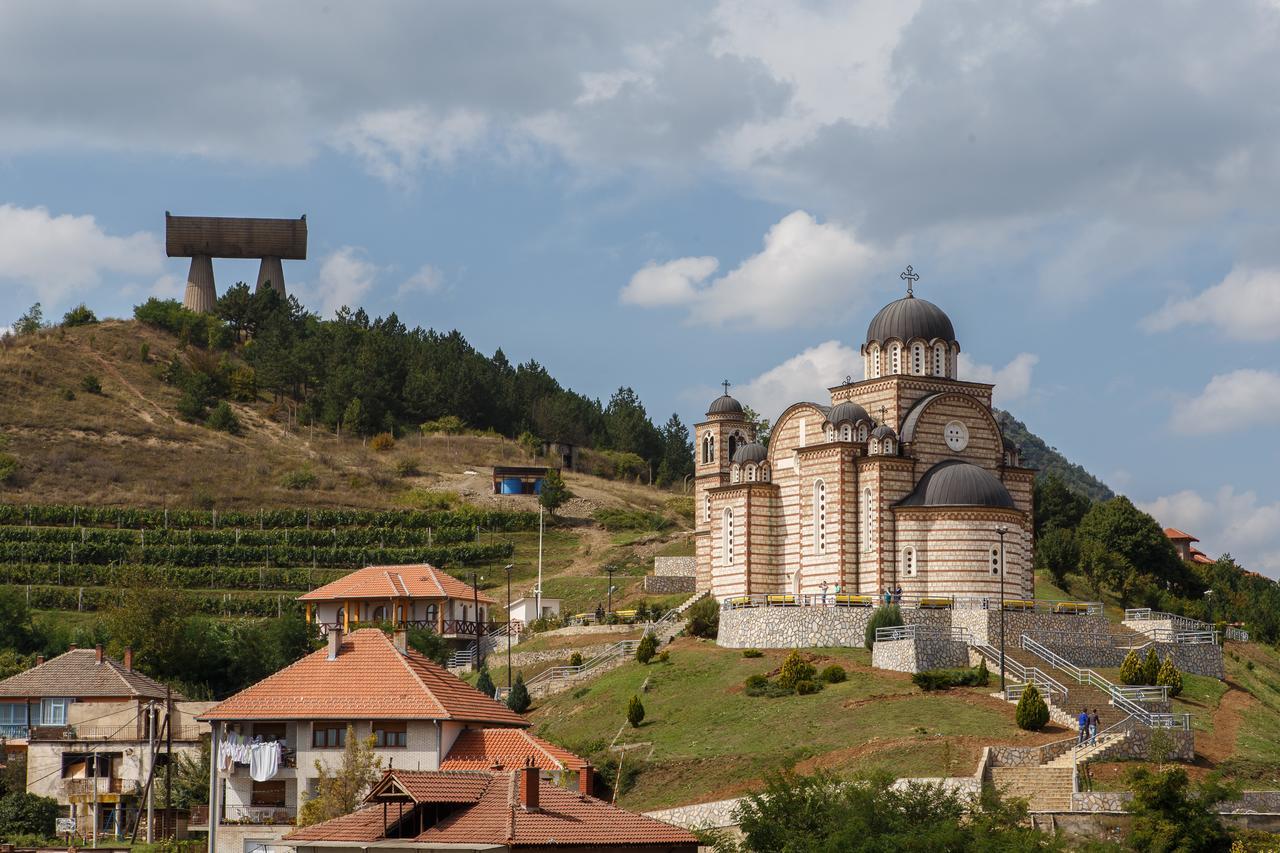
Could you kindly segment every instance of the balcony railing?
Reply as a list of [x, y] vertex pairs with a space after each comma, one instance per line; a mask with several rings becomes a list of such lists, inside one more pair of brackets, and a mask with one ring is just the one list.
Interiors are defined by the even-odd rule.
[[127, 787], [134, 785], [132, 781], [128, 782], [118, 777], [76, 778], [63, 780], [63, 790], [67, 797], [93, 797], [95, 787], [98, 794], [120, 794], [125, 792]]
[[1005, 611], [1050, 613], [1062, 615], [1100, 615], [1104, 611], [1101, 602], [1069, 601], [988, 597], [903, 594], [895, 596], [839, 594], [829, 592], [800, 594], [784, 593], [768, 593], [725, 597], [721, 601], [722, 609], [756, 608], [827, 607], [872, 608], [889, 603], [916, 609], [1000, 610], [1002, 605]]
[[296, 809], [286, 806], [255, 806], [231, 805], [224, 805], [222, 823], [227, 824], [262, 825], [293, 825], [296, 820]]
[[0, 725], [0, 739], [26, 739], [29, 737], [30, 729], [28, 725], [9, 724], [4, 725]]

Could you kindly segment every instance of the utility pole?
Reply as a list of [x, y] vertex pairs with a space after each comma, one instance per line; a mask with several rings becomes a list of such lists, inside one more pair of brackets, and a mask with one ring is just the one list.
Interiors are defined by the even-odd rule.
[[98, 788], [99, 766], [98, 752], [96, 749], [92, 752], [93, 772], [91, 783], [93, 787], [92, 794], [92, 848], [98, 847]]
[[543, 531], [544, 527], [543, 516], [544, 509], [540, 504], [539, 509], [539, 528], [538, 551], [538, 570], [537, 581], [535, 589], [535, 618], [540, 620], [541, 616], [542, 579], [543, 559]]
[[613, 566], [607, 566], [606, 570], [608, 578], [608, 588], [607, 592], [608, 598], [608, 611], [606, 614], [606, 619], [613, 614], [612, 601], [613, 586], [612, 581], [613, 575], [617, 568]]
[[482, 645], [483, 641], [482, 626], [478, 602], [478, 575], [474, 570], [471, 574], [473, 589], [473, 600], [476, 640], [476, 652], [473, 662], [473, 669], [478, 672], [482, 665], [483, 651]]
[[176, 822], [173, 817], [172, 788], [172, 768], [173, 760], [172, 756], [173, 734], [172, 728], [173, 708], [172, 692], [171, 687], [166, 686], [166, 715], [165, 719], [166, 741], [165, 794], [165, 807], [171, 823], [169, 824], [171, 833], [176, 837]]
[[147, 707], [148, 741], [149, 748], [148, 757], [149, 764], [148, 769], [147, 800], [146, 804], [147, 814], [146, 843], [151, 845], [154, 841], [154, 789], [153, 782], [156, 757], [156, 734], [155, 729], [157, 718], [157, 709], [155, 704], [152, 700]]
[[1006, 688], [1005, 631], [1005, 539], [1008, 529], [1005, 525], [1001, 525], [996, 528], [996, 532], [1000, 538], [1000, 552], [999, 556], [1000, 586], [1000, 674], [1001, 680], [1000, 685], [1002, 696]]
[[510, 609], [511, 605], [511, 575], [513, 568], [513, 564], [508, 564], [503, 568], [506, 574], [507, 594], [507, 684], [508, 691], [510, 691], [512, 684], [511, 663], [512, 633], [512, 622]]

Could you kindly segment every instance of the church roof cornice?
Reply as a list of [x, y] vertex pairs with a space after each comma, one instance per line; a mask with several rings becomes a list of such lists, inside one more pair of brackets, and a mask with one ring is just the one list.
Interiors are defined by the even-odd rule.
[[913, 374], [889, 374], [889, 375], [842, 384], [828, 388], [831, 393], [853, 389], [873, 391], [886, 389], [899, 385], [914, 389], [931, 390], [967, 390], [973, 396], [978, 396], [977, 392], [993, 390], [993, 384], [937, 377], [922, 376]]
[[746, 482], [734, 483], [706, 489], [706, 493], [716, 497], [732, 496], [740, 490], [744, 495], [748, 493], [765, 494], [776, 493], [779, 488], [775, 483], [757, 481], [755, 482]]

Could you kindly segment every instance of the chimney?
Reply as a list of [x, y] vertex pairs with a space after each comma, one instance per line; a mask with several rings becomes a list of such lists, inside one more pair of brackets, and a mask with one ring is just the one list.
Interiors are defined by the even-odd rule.
[[594, 784], [594, 769], [588, 764], [579, 770], [579, 790], [582, 795], [587, 796], [594, 796], [593, 792]]
[[126, 647], [124, 651], [123, 663], [124, 667], [127, 671], [133, 671], [133, 651], [131, 647]]
[[103, 645], [100, 643], [95, 645], [96, 655], [96, 664], [103, 664], [104, 656]]
[[78, 647], [77, 645], [73, 643], [68, 646], [68, 651], [73, 651], [77, 649]]
[[520, 803], [527, 810], [537, 810], [539, 806], [540, 769], [534, 764], [533, 757], [526, 759], [525, 765], [520, 769], [519, 791]]
[[402, 625], [394, 629], [392, 635], [392, 642], [397, 651], [403, 655], [406, 655], [408, 650], [407, 641], [407, 629]]
[[343, 630], [339, 627], [335, 627], [330, 629], [327, 636], [328, 642], [328, 660], [334, 660], [338, 657], [343, 635]]
[[36, 657], [36, 666], [44, 665], [45, 661], [45, 656], [42, 654], [38, 654]]

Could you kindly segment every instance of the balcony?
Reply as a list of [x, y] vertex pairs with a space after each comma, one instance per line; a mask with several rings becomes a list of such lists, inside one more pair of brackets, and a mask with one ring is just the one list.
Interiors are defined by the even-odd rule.
[[296, 820], [296, 809], [288, 806], [224, 805], [221, 824], [249, 825], [293, 825]]
[[29, 726], [25, 725], [11, 724], [0, 725], [0, 740], [24, 740], [28, 738], [30, 733]]
[[99, 777], [95, 778], [73, 778], [63, 780], [63, 792], [69, 800], [89, 800], [95, 797], [103, 798], [109, 795], [121, 795], [137, 784], [133, 781], [127, 781], [117, 777]]

